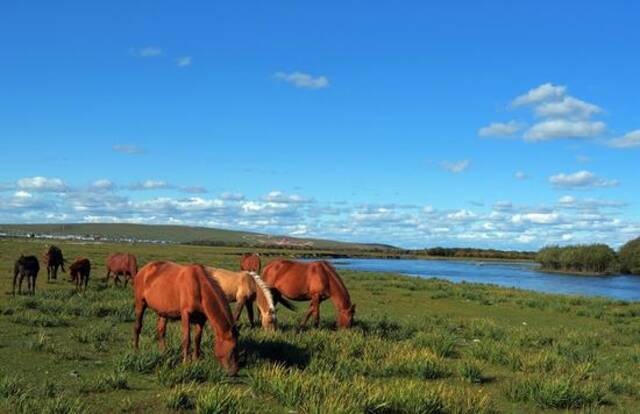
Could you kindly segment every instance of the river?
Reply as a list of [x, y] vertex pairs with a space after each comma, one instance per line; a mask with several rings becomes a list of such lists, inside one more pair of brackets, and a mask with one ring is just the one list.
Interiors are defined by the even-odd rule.
[[607, 276], [591, 276], [576, 274], [554, 274], [536, 271], [536, 264], [525, 262], [499, 262], [475, 260], [464, 261], [454, 260], [409, 260], [379, 259], [337, 259], [332, 262], [339, 269], [347, 269], [361, 271], [387, 272], [398, 273], [424, 278], [437, 278], [457, 282], [485, 283], [549, 293], [607, 297], [609, 298], [636, 301], [640, 300], [640, 276], [623, 275]]

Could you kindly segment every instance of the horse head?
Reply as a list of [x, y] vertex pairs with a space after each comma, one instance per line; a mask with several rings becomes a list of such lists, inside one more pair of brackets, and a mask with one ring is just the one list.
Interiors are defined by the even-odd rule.
[[234, 376], [238, 373], [237, 348], [237, 340], [239, 332], [237, 326], [234, 324], [231, 329], [216, 337], [215, 344], [215, 355], [220, 363], [230, 376]]
[[355, 313], [356, 305], [352, 304], [345, 308], [339, 310], [338, 315], [338, 326], [341, 328], [347, 328], [351, 327]]

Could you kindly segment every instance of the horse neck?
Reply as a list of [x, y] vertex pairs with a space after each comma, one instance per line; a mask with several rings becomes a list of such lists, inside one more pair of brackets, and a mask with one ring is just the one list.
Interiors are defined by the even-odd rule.
[[346, 287], [339, 276], [337, 274], [333, 267], [328, 264], [323, 262], [323, 266], [328, 274], [330, 287], [330, 298], [334, 304], [338, 309], [348, 309], [351, 305], [350, 296]]
[[212, 327], [216, 332], [216, 336], [220, 335], [221, 333], [230, 331], [233, 326], [233, 321], [230, 310], [226, 301], [223, 301], [224, 296], [220, 288], [216, 290], [213, 284], [218, 282], [208, 277], [204, 274], [200, 275], [201, 283], [201, 290], [203, 294], [202, 301], [203, 310]]

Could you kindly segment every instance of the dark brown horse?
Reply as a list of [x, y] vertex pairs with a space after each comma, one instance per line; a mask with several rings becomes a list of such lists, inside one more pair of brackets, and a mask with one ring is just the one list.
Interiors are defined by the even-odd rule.
[[48, 282], [57, 279], [57, 274], [59, 266], [63, 272], [66, 272], [64, 266], [65, 261], [61, 249], [53, 245], [47, 247], [43, 256], [43, 261], [47, 269]]
[[134, 330], [134, 346], [137, 350], [145, 308], [149, 307], [158, 314], [157, 330], [161, 350], [165, 347], [165, 332], [167, 319], [180, 319], [182, 323], [182, 335], [183, 361], [188, 362], [190, 343], [190, 323], [196, 323], [194, 358], [200, 358], [200, 346], [203, 329], [207, 319], [215, 333], [214, 354], [221, 364], [231, 375], [236, 375], [238, 368], [236, 354], [236, 346], [238, 333], [225, 294], [215, 280], [209, 276], [202, 265], [181, 265], [170, 262], [151, 262], [143, 267], [134, 278], [135, 304], [136, 320]]
[[18, 293], [22, 294], [22, 282], [25, 277], [27, 278], [28, 288], [28, 294], [34, 295], [37, 276], [40, 269], [38, 259], [34, 256], [27, 256], [21, 255], [19, 259], [15, 262], [14, 267], [13, 288], [12, 293], [15, 297], [16, 282], [18, 281]]
[[113, 275], [115, 286], [119, 285], [120, 282], [119, 275], [123, 275], [125, 288], [127, 285], [129, 280], [134, 278], [138, 271], [137, 260], [134, 255], [127, 253], [114, 253], [109, 255], [106, 261], [106, 265], [107, 273], [105, 277], [105, 281], [107, 284], [111, 275]]
[[260, 274], [261, 270], [261, 260], [259, 254], [253, 253], [246, 253], [241, 257], [240, 264], [240, 270], [245, 271], [254, 272]]
[[91, 264], [88, 258], [79, 257], [73, 262], [69, 268], [70, 277], [72, 282], [75, 282], [76, 288], [78, 291], [83, 290], [86, 292], [87, 287], [91, 270]]
[[274, 289], [276, 303], [280, 296], [296, 301], [311, 301], [310, 307], [301, 323], [301, 327], [305, 325], [309, 317], [313, 315], [316, 328], [319, 324], [319, 317], [320, 303], [329, 297], [333, 303], [336, 310], [338, 327], [347, 328], [351, 326], [355, 310], [355, 304], [351, 303], [348, 290], [334, 268], [327, 261], [321, 261], [306, 263], [283, 260], [277, 260], [268, 264], [263, 271], [263, 280]]

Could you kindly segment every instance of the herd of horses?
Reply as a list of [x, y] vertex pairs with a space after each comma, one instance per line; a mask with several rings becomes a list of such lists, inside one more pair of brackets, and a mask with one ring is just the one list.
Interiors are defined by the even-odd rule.
[[[239, 332], [237, 326], [242, 312], [246, 307], [249, 323], [254, 326], [253, 304], [257, 304], [262, 327], [267, 330], [277, 330], [276, 306], [278, 302], [289, 309], [294, 309], [293, 301], [309, 301], [310, 305], [300, 324], [303, 328], [311, 317], [319, 327], [320, 303], [329, 298], [335, 306], [338, 327], [347, 328], [352, 325], [356, 307], [351, 301], [348, 290], [334, 267], [325, 261], [303, 262], [277, 259], [270, 262], [262, 269], [260, 255], [248, 252], [240, 258], [240, 272], [194, 264], [184, 265], [168, 261], [153, 261], [138, 269], [136, 256], [128, 253], [113, 253], [107, 257], [105, 283], [113, 277], [115, 286], [120, 285], [120, 276], [124, 277], [124, 287], [130, 280], [133, 286], [135, 315], [134, 336], [134, 348], [138, 349], [140, 335], [145, 311], [148, 307], [157, 314], [157, 335], [160, 349], [164, 349], [167, 320], [180, 320], [182, 327], [182, 355], [184, 363], [190, 360], [189, 353], [191, 346], [191, 325], [196, 325], [192, 358], [200, 358], [200, 346], [204, 326], [208, 321], [215, 334], [214, 355], [230, 375], [235, 375], [238, 370], [236, 347]], [[37, 256], [20, 256], [14, 264], [13, 295], [18, 283], [18, 293], [22, 294], [22, 282], [26, 277], [28, 285], [27, 294], [34, 295], [36, 279], [40, 268]], [[86, 291], [91, 271], [91, 261], [85, 257], [77, 257], [69, 267], [70, 282], [74, 282], [79, 292]], [[55, 246], [50, 246], [44, 251], [43, 260], [47, 268], [48, 282], [57, 279], [58, 268], [65, 272], [65, 260], [61, 250]], [[235, 302], [235, 310], [231, 311], [230, 304]]]

